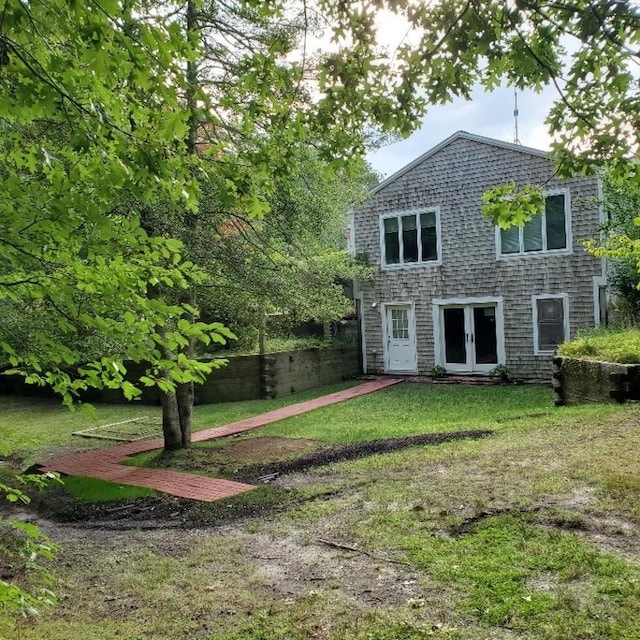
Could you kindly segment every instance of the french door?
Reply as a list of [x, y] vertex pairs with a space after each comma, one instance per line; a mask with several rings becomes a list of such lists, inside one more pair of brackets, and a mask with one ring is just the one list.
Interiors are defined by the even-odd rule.
[[502, 331], [502, 323], [497, 302], [480, 302], [465, 304], [443, 304], [439, 306], [439, 318], [440, 360], [448, 371], [457, 372], [488, 372], [503, 360]]

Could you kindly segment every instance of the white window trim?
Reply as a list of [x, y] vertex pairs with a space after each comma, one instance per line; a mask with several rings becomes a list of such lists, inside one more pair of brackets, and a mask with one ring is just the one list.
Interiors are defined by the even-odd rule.
[[555, 349], [549, 350], [542, 350], [538, 348], [539, 337], [538, 318], [538, 300], [545, 299], [563, 299], [564, 340], [568, 341], [570, 337], [569, 306], [569, 296], [564, 292], [559, 294], [546, 294], [532, 295], [532, 311], [533, 333], [533, 339], [534, 355], [546, 356], [551, 355], [555, 352]]
[[565, 202], [565, 222], [566, 248], [549, 250], [545, 247], [547, 242], [546, 231], [543, 234], [543, 249], [539, 251], [533, 251], [525, 252], [523, 248], [523, 227], [519, 227], [520, 252], [516, 253], [503, 254], [501, 243], [501, 228], [496, 225], [495, 232], [496, 259], [502, 261], [517, 260], [525, 258], [547, 257], [553, 255], [567, 255], [571, 254], [573, 245], [572, 238], [571, 202], [570, 191], [567, 187], [559, 189], [546, 190], [542, 193], [544, 197], [563, 194]]
[[353, 207], [348, 208], [348, 216], [349, 224], [346, 230], [348, 234], [347, 245], [348, 255], [354, 259], [356, 255], [355, 236], [355, 211]]
[[[392, 212], [381, 215], [379, 221], [380, 252], [381, 258], [381, 268], [384, 270], [389, 270], [421, 268], [442, 265], [442, 243], [440, 213], [440, 207], [429, 207], [423, 208]], [[391, 218], [400, 218], [407, 215], [414, 215], [418, 216], [423, 213], [434, 213], [436, 220], [436, 248], [438, 256], [436, 260], [422, 261], [394, 264], [386, 264], [385, 238], [384, 235], [384, 220]], [[403, 245], [402, 234], [399, 234], [400, 252], [401, 257], [403, 253]], [[419, 256], [422, 252], [421, 242], [419, 242]]]

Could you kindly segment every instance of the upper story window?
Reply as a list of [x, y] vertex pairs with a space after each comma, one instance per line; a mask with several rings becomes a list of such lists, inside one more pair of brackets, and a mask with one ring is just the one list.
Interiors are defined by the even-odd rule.
[[530, 255], [552, 252], [567, 252], [570, 248], [570, 230], [569, 197], [568, 191], [550, 192], [545, 195], [545, 206], [544, 215], [536, 215], [522, 227], [511, 227], [507, 229], [499, 229], [497, 235], [499, 256]]
[[440, 256], [439, 212], [437, 209], [396, 214], [383, 217], [381, 222], [382, 246], [382, 261], [384, 266], [405, 265], [434, 262], [439, 263]]

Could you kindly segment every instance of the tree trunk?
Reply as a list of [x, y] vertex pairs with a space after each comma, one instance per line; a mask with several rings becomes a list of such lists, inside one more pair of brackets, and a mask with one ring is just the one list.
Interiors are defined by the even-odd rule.
[[181, 431], [181, 424], [177, 397], [175, 393], [171, 393], [161, 392], [162, 420], [164, 443], [164, 452], [177, 450], [183, 447]]
[[181, 444], [182, 448], [188, 448], [191, 444], [192, 422], [194, 399], [194, 383], [190, 382], [177, 385], [176, 392], [177, 406], [179, 421], [179, 427], [181, 439]]
[[[187, 63], [186, 74], [186, 100], [188, 112], [187, 155], [197, 156], [197, 150], [198, 117], [197, 113], [196, 94], [198, 87], [197, 64], [195, 60], [189, 59]], [[194, 399], [194, 382], [177, 384], [176, 391], [177, 408], [182, 449], [191, 446], [192, 422]], [[186, 21], [187, 37], [191, 43], [198, 37], [197, 15], [196, 6], [194, 0], [188, 0], [186, 7]], [[192, 232], [197, 223], [195, 217], [192, 213], [186, 212], [185, 223], [187, 233]], [[189, 291], [179, 301], [195, 307], [196, 302], [193, 293]], [[189, 359], [193, 359], [195, 355], [194, 343], [191, 339], [183, 352]], [[195, 320], [193, 314], [185, 313], [182, 317], [192, 324]]]
[[[193, 407], [194, 403], [194, 383], [177, 383], [175, 393], [160, 392], [162, 411], [162, 420], [165, 452], [189, 447], [191, 443]], [[196, 156], [197, 152], [197, 134], [198, 124], [196, 94], [198, 88], [197, 65], [195, 61], [190, 59], [187, 63], [186, 72], [186, 105], [189, 112], [187, 138], [187, 154]], [[188, 0], [186, 7], [186, 24], [187, 36], [191, 42], [198, 37], [197, 16], [196, 6], [194, 0]], [[184, 222], [187, 234], [195, 228], [196, 224], [195, 216], [189, 212], [185, 212]], [[194, 343], [190, 341], [182, 352], [191, 360], [195, 355]], [[180, 299], [180, 303], [188, 303], [195, 307], [193, 292], [186, 292]], [[158, 288], [149, 286], [149, 297], [159, 297]], [[196, 320], [192, 314], [184, 313], [182, 317], [192, 323]], [[161, 336], [165, 332], [161, 326], [156, 329]], [[164, 353], [163, 357], [169, 360], [173, 354]]]

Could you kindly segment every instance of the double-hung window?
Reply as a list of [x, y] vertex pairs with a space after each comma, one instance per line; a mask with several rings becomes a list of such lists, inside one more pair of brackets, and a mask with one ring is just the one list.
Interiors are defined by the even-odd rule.
[[434, 262], [438, 262], [440, 258], [439, 235], [439, 220], [438, 209], [403, 213], [383, 217], [381, 226], [382, 240], [383, 264], [387, 266], [394, 265], [405, 265]]
[[568, 339], [569, 328], [568, 323], [568, 296], [564, 294], [537, 295], [532, 297], [533, 309], [534, 343], [534, 353], [542, 355], [554, 352], [555, 348], [563, 342]]
[[522, 227], [514, 226], [507, 229], [499, 229], [499, 256], [531, 255], [554, 252], [565, 252], [570, 249], [570, 229], [569, 196], [567, 191], [545, 193], [544, 215], [536, 215]]

